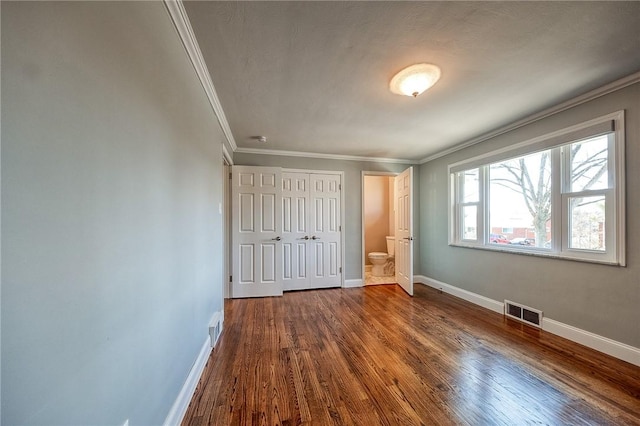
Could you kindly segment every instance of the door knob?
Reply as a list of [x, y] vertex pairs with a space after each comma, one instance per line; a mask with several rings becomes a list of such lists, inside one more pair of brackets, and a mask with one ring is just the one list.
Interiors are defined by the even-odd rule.
[[280, 235], [279, 237], [278, 235], [277, 237], [270, 239], [276, 241], [280, 241], [281, 239]]
[[412, 241], [413, 239], [413, 237], [407, 237], [403, 238], [403, 239]]
[[297, 239], [301, 240], [309, 240], [309, 237], [307, 236], [305, 236]]
[[312, 236], [311, 239], [314, 240], [319, 240], [320, 238], [321, 237]]

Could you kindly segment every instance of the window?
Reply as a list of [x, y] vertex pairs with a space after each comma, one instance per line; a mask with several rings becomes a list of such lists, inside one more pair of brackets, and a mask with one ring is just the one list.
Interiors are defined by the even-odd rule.
[[476, 241], [478, 237], [478, 218], [480, 195], [480, 190], [479, 169], [474, 169], [461, 172], [460, 181], [460, 193], [461, 197], [460, 204], [462, 212], [462, 240]]
[[450, 244], [468, 247], [502, 250], [596, 262], [624, 265], [624, 112], [620, 111], [564, 130], [449, 166], [451, 178], [451, 195]]
[[549, 149], [541, 152], [517, 158], [497, 162], [489, 165], [489, 213], [490, 225], [492, 232], [507, 228], [511, 230], [506, 243], [525, 245], [542, 245], [548, 241], [546, 232], [551, 212], [551, 204], [549, 196], [551, 192], [551, 154]]
[[600, 136], [563, 147], [568, 160], [567, 189], [563, 195], [566, 199], [562, 203], [567, 205], [569, 218], [568, 247], [572, 249], [593, 251], [606, 253], [607, 218], [606, 211], [606, 205], [612, 203], [613, 180], [608, 172], [610, 142], [608, 136]]

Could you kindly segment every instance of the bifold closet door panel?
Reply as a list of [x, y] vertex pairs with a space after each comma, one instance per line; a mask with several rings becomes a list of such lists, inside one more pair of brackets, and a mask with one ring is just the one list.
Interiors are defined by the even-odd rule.
[[340, 205], [341, 199], [341, 176], [332, 174], [310, 174], [310, 181], [310, 255], [312, 262], [309, 274], [311, 288], [337, 287], [341, 286], [341, 209]]
[[281, 237], [281, 169], [266, 167], [232, 166], [232, 237], [233, 257], [231, 297], [257, 297], [282, 295], [283, 288], [281, 273], [282, 254]]
[[297, 290], [309, 288], [308, 265], [309, 267], [308, 248], [309, 235], [308, 231], [309, 185], [309, 173], [282, 172], [282, 181], [282, 277], [284, 290]]

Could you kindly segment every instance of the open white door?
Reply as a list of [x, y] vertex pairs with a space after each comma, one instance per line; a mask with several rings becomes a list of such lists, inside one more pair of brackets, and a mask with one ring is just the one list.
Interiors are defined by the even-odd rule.
[[413, 168], [411, 167], [395, 177], [395, 200], [396, 206], [395, 241], [395, 259], [396, 281], [409, 295], [413, 296], [413, 193], [412, 189], [413, 173]]
[[282, 249], [281, 244], [281, 168], [244, 166], [232, 166], [232, 197], [233, 255], [232, 298], [250, 297], [281, 296], [283, 292], [283, 286], [281, 276]]

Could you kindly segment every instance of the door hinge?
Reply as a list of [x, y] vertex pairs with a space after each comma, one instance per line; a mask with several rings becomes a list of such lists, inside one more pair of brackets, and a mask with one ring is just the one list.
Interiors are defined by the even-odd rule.
[[229, 282], [232, 282], [232, 275], [230, 275], [229, 278]]
[[339, 273], [342, 273], [342, 267], [339, 267]]
[[339, 227], [339, 232], [343, 231], [342, 230], [341, 224]]
[[230, 171], [229, 175], [229, 179], [232, 179], [232, 174]]
[[339, 190], [343, 189], [342, 188], [342, 186], [340, 183], [339, 185]]

